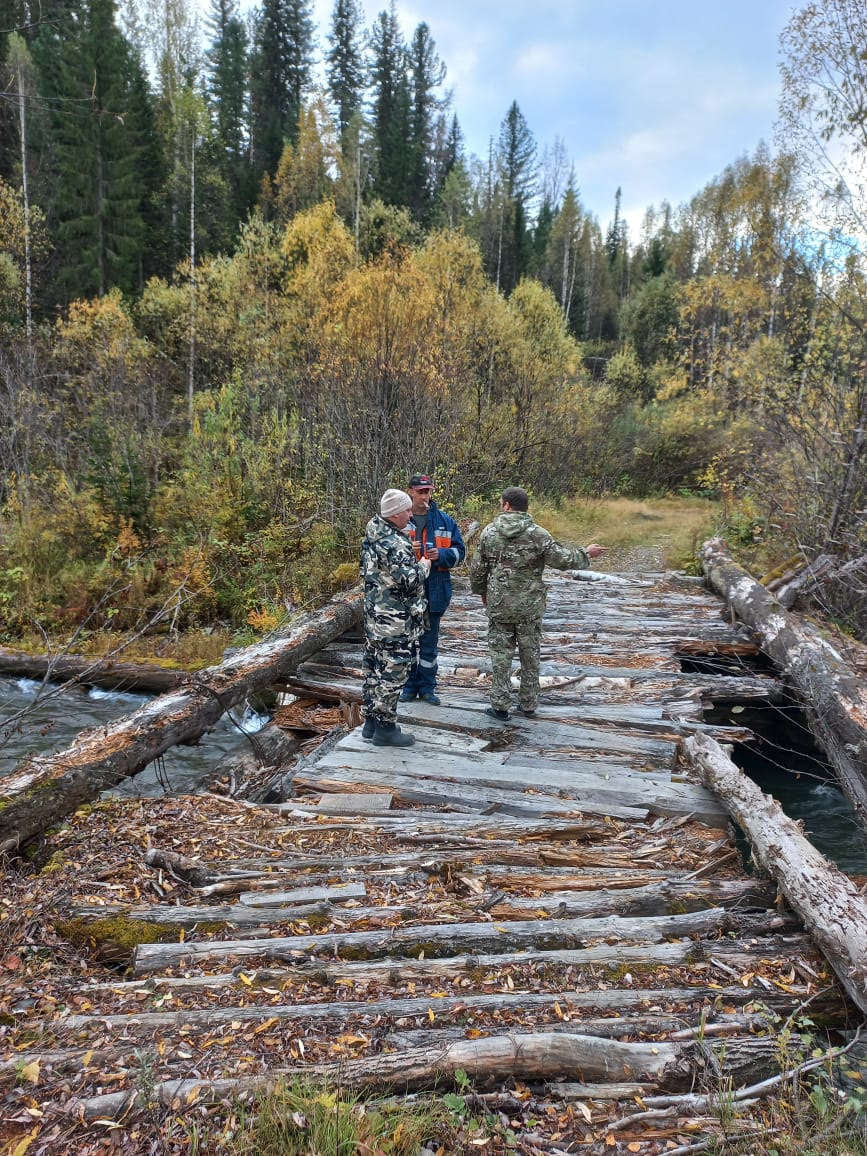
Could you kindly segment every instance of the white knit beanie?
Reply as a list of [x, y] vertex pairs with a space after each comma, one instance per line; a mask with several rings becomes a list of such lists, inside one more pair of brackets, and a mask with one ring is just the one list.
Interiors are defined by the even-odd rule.
[[389, 489], [382, 496], [380, 504], [380, 513], [382, 517], [388, 518], [412, 507], [412, 500], [406, 492], [396, 489]]

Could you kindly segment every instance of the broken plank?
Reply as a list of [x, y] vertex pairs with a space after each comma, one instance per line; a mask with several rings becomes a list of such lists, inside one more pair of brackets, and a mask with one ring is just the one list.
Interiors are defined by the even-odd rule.
[[389, 793], [378, 792], [367, 794], [322, 794], [314, 809], [320, 814], [333, 815], [362, 814], [366, 815], [387, 812], [392, 808], [393, 796]]
[[240, 903], [255, 907], [268, 906], [273, 907], [327, 901], [338, 903], [350, 900], [359, 900], [366, 897], [367, 891], [364, 882], [347, 882], [321, 887], [296, 888], [291, 890], [253, 891], [242, 892], [238, 898]]

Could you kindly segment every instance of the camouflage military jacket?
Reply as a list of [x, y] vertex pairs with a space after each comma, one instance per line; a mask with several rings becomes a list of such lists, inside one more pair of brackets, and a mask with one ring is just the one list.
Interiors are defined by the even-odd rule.
[[535, 523], [528, 512], [507, 511], [502, 513], [483, 530], [470, 570], [471, 588], [474, 593], [486, 594], [489, 618], [507, 622], [518, 622], [541, 618], [544, 611], [546, 597], [542, 574], [546, 565], [558, 569], [583, 569], [589, 567], [589, 558], [583, 548], [566, 546], [557, 542], [548, 531]]
[[409, 538], [386, 519], [376, 515], [368, 523], [361, 548], [361, 573], [365, 590], [364, 623], [366, 637], [373, 641], [416, 642], [423, 631], [426, 609], [424, 572], [415, 559], [413, 548]]

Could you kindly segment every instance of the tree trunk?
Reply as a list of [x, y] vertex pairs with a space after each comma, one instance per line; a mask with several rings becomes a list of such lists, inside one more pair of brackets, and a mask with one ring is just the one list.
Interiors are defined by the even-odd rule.
[[742, 620], [757, 630], [762, 640], [762, 649], [790, 679], [799, 694], [812, 727], [837, 773], [843, 790], [864, 822], [867, 817], [867, 696], [854, 673], [815, 627], [787, 613], [765, 588], [734, 562], [720, 538], [704, 542], [701, 551], [702, 563], [710, 585], [723, 596]]
[[776, 880], [786, 898], [831, 964], [849, 995], [862, 1011], [867, 1011], [867, 899], [857, 891], [853, 882], [828, 862], [803, 835], [800, 825], [787, 817], [777, 803], [748, 779], [712, 738], [698, 733], [684, 742], [686, 752], [698, 767], [707, 786], [715, 791], [749, 840], [755, 862]]
[[135, 949], [133, 974], [137, 976], [183, 965], [194, 966], [206, 960], [242, 959], [248, 957], [277, 958], [296, 957], [312, 951], [353, 953], [354, 958], [417, 957], [421, 949], [427, 954], [459, 954], [465, 952], [488, 952], [495, 944], [499, 951], [541, 948], [578, 949], [589, 938], [625, 942], [659, 943], [664, 939], [715, 934], [758, 935], [790, 929], [795, 922], [790, 916], [774, 912], [745, 913], [713, 907], [706, 911], [648, 918], [612, 917], [512, 921], [502, 924], [484, 923], [427, 924], [391, 927], [385, 936], [382, 929], [356, 932], [327, 931], [317, 934], [234, 940], [212, 940], [139, 944]]
[[[338, 1080], [343, 1087], [360, 1088], [372, 1085], [390, 1085], [403, 1089], [440, 1087], [451, 1082], [460, 1069], [480, 1088], [504, 1080], [536, 1081], [580, 1077], [583, 1081], [620, 1082], [626, 1080], [648, 1082], [654, 1089], [681, 1092], [708, 1078], [707, 1068], [718, 1069], [723, 1055], [727, 1067], [736, 1066], [739, 1080], [779, 1070], [779, 1048], [774, 1038], [676, 1043], [630, 1043], [565, 1032], [537, 1032], [449, 1042], [432, 1040], [426, 1046], [334, 1064], [315, 1064], [273, 1070], [269, 1075], [229, 1080], [170, 1080], [155, 1085], [149, 1095], [160, 1106], [176, 1109], [193, 1100], [212, 1100], [269, 1088], [278, 1079], [302, 1074], [309, 1078]], [[140, 1092], [117, 1092], [69, 1102], [69, 1109], [85, 1119], [122, 1117], [127, 1121], [147, 1108], [146, 1096]]]
[[82, 732], [70, 747], [56, 755], [32, 756], [0, 784], [0, 851], [14, 850], [107, 789], [134, 775], [175, 744], [194, 742], [218, 721], [223, 713], [286, 675], [316, 651], [362, 619], [362, 594], [353, 592], [301, 620], [287, 634], [249, 646], [218, 666], [202, 671], [172, 693], [158, 697], [133, 713], [106, 726]]
[[0, 647], [0, 674], [56, 682], [73, 682], [83, 686], [95, 686], [132, 692], [147, 692], [164, 693], [174, 689], [191, 676], [189, 672], [167, 669], [151, 664], [106, 660], [91, 656], [30, 654]]

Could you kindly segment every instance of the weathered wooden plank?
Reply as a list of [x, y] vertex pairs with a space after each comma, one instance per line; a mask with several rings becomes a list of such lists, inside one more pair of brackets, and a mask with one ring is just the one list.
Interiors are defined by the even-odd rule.
[[[473, 740], [472, 744], [463, 741], [467, 736], [445, 732], [440, 750], [432, 756], [429, 750], [421, 755], [412, 748], [375, 748], [370, 741], [362, 739], [362, 727], [356, 727], [338, 741], [333, 748], [334, 752], [375, 753], [386, 761], [398, 757], [412, 757], [417, 761], [429, 762], [434, 760], [441, 765], [464, 765], [472, 761], [503, 764], [507, 754], [503, 751], [490, 750], [488, 740]], [[432, 728], [421, 728], [417, 730], [402, 720], [400, 724], [402, 729], [422, 737], [431, 732]], [[455, 745], [449, 745], [447, 739], [455, 737]]]
[[326, 815], [374, 814], [390, 811], [394, 797], [390, 793], [378, 792], [365, 795], [357, 794], [350, 795], [345, 794], [321, 795], [315, 809], [318, 813]]
[[[544, 818], [515, 818], [501, 814], [492, 819], [477, 815], [435, 811], [414, 810], [367, 816], [348, 817], [319, 823], [316, 830], [345, 829], [386, 833], [398, 843], [413, 842], [424, 840], [436, 841], [444, 852], [451, 842], [459, 846], [490, 845], [518, 849], [519, 844], [573, 842], [591, 843], [605, 840], [611, 830], [597, 820]], [[299, 834], [308, 829], [305, 822], [280, 827], [280, 834]], [[266, 809], [289, 815], [293, 810], [294, 801], [280, 804], [266, 805]], [[349, 862], [352, 857], [344, 856], [338, 862]], [[623, 861], [634, 865], [634, 860], [624, 857]], [[298, 856], [309, 862], [310, 856]], [[403, 850], [391, 853], [404, 854]]]
[[[531, 783], [535, 790], [553, 786], [565, 788], [583, 783], [587, 786], [597, 785], [602, 789], [639, 789], [648, 783], [648, 790], [665, 790], [672, 782], [669, 771], [647, 772], [633, 771], [623, 759], [609, 759], [599, 762], [591, 759], [575, 760], [570, 758], [551, 763], [556, 768], [540, 782], [535, 772], [536, 762], [531, 768], [526, 761], [520, 765], [514, 761], [528, 756], [524, 749], [510, 754], [504, 751], [481, 752], [470, 757], [438, 756], [435, 760], [419, 756], [414, 747], [404, 748], [377, 748], [357, 737], [358, 730], [315, 763], [317, 767], [350, 767], [360, 769], [380, 769], [402, 774], [419, 774], [424, 776], [526, 789]], [[705, 788], [699, 788], [703, 794], [708, 794]]]
[[368, 893], [364, 882], [346, 882], [322, 887], [305, 887], [288, 890], [254, 891], [242, 892], [238, 898], [240, 903], [254, 907], [273, 906], [284, 906], [328, 901], [336, 903], [364, 899]]
[[667, 882], [628, 889], [609, 890], [602, 887], [593, 892], [564, 890], [539, 896], [522, 897], [507, 895], [488, 909], [494, 918], [524, 918], [532, 912], [538, 917], [591, 917], [616, 914], [624, 916], [663, 915], [673, 912], [705, 910], [710, 907], [737, 907], [741, 910], [766, 909], [773, 907], [776, 890], [766, 882], [748, 880]]
[[[67, 1027], [78, 1032], [89, 1027], [130, 1030], [135, 1026], [151, 1030], [169, 1026], [207, 1027], [229, 1021], [242, 1023], [268, 1019], [342, 1022], [355, 1015], [386, 1016], [392, 1019], [429, 1018], [430, 1011], [448, 1020], [458, 1010], [485, 1012], [552, 1009], [556, 1003], [573, 1015], [589, 1010], [632, 1010], [657, 1003], [661, 997], [658, 989], [611, 988], [607, 990], [570, 990], [551, 992], [510, 991], [440, 997], [403, 998], [325, 1003], [248, 1004], [243, 1006], [102, 1015], [84, 1014], [69, 1015], [64, 1022]], [[756, 1000], [759, 992], [763, 1004], [769, 1008], [789, 1011], [799, 1002], [789, 993], [742, 985], [711, 988], [702, 984], [694, 987], [674, 986], [664, 992], [666, 1001], [691, 1005], [723, 999], [728, 1006], [741, 1007]]]
[[616, 800], [613, 793], [584, 793], [580, 799], [562, 799], [553, 795], [523, 792], [488, 786], [476, 788], [464, 783], [452, 784], [447, 780], [414, 773], [409, 769], [404, 773], [372, 768], [316, 765], [295, 775], [292, 789], [331, 793], [342, 789], [352, 791], [389, 790], [402, 802], [429, 805], [466, 812], [489, 813], [495, 811], [513, 815], [542, 816], [549, 815], [590, 814], [641, 821], [647, 818], [647, 808], [639, 804], [627, 805]]
[[[252, 870], [209, 873], [207, 883], [197, 885], [202, 896], [236, 897], [246, 889], [266, 892], [298, 881], [313, 886], [338, 878], [352, 883], [357, 872], [362, 871], [366, 880], [395, 881], [435, 874], [450, 876], [454, 873], [463, 879], [477, 875], [491, 886], [528, 886], [540, 891], [636, 887], [671, 879], [678, 881], [687, 873], [652, 870], [638, 875], [628, 873], [636, 864], [632, 857], [615, 853], [587, 853], [574, 849], [561, 853], [543, 845], [538, 853], [506, 843], [486, 839], [472, 843], [446, 840], [441, 836], [420, 835], [418, 841], [429, 844], [429, 850], [414, 853], [398, 852], [389, 855], [355, 858], [331, 857], [304, 863], [300, 869], [280, 861]], [[569, 865], [553, 866], [547, 860], [554, 853], [569, 861]]]
[[[534, 792], [578, 801], [578, 809], [616, 807], [644, 808], [656, 814], [675, 815], [691, 814], [713, 826], [726, 827], [728, 815], [710, 791], [702, 787], [621, 770], [597, 771], [584, 766], [574, 770], [571, 762], [563, 762], [556, 770], [549, 766], [540, 774], [538, 768], [525, 765], [452, 760], [445, 764], [430, 761], [422, 763], [410, 753], [416, 748], [381, 752], [368, 749], [360, 751], [335, 751], [320, 760], [312, 771], [361, 772], [375, 776], [385, 773], [412, 777], [413, 781], [434, 780], [486, 790], [526, 792], [528, 783], [532, 783]], [[310, 780], [305, 772], [298, 780], [299, 785], [307, 786]], [[605, 814], [618, 817], [612, 810], [605, 810]]]
[[256, 906], [240, 903], [190, 906], [184, 905], [162, 905], [134, 906], [115, 904], [96, 905], [73, 904], [70, 909], [74, 919], [111, 919], [119, 916], [140, 922], [192, 929], [200, 924], [244, 928], [252, 935], [255, 928], [265, 928], [275, 924], [288, 923], [314, 916], [338, 918], [343, 924], [366, 923], [375, 917], [385, 920], [418, 918], [420, 912], [415, 907], [394, 905], [346, 909], [338, 906], [344, 899], [327, 899], [323, 901], [304, 903], [293, 903], [289, 906]]
[[351, 991], [361, 983], [387, 982], [398, 978], [401, 985], [411, 982], [460, 977], [467, 974], [519, 968], [551, 974], [550, 969], [607, 969], [613, 971], [634, 967], [639, 975], [655, 967], [675, 967], [688, 963], [710, 977], [755, 972], [762, 961], [772, 957], [796, 959], [800, 956], [812, 958], [816, 951], [809, 937], [803, 934], [765, 936], [748, 940], [698, 941], [690, 938], [646, 944], [601, 943], [587, 948], [470, 954], [441, 958], [401, 959], [397, 969], [393, 959], [349, 961], [328, 959], [307, 961], [300, 956], [290, 967], [264, 967], [238, 968], [225, 972], [177, 976], [149, 975], [147, 979], [86, 983], [80, 989], [85, 996], [105, 991], [121, 997], [143, 991], [234, 989], [240, 992], [264, 987], [282, 989], [287, 979], [318, 983], [326, 987], [348, 980]]
[[680, 1089], [690, 1085], [695, 1045], [674, 1044], [664, 1045], [630, 1044], [577, 1035], [537, 1034], [452, 1042], [442, 1047], [425, 1047], [407, 1052], [357, 1059], [347, 1063], [273, 1069], [270, 1075], [223, 1080], [177, 1079], [153, 1084], [146, 1097], [140, 1090], [109, 1093], [67, 1103], [67, 1111], [80, 1120], [123, 1118], [127, 1122], [155, 1105], [169, 1110], [175, 1104], [237, 1097], [270, 1087], [277, 1079], [303, 1071], [310, 1078], [334, 1082], [340, 1079], [342, 1088], [389, 1084], [404, 1089], [428, 1085], [440, 1087], [460, 1070], [465, 1071], [476, 1086], [498, 1079], [546, 1080], [565, 1071], [580, 1071], [589, 1079], [600, 1077], [650, 1081], [656, 1088]]
[[434, 726], [456, 731], [499, 733], [506, 727], [517, 731], [525, 748], [567, 747], [571, 749], [597, 749], [603, 752], [623, 752], [653, 759], [663, 765], [674, 766], [677, 753], [677, 744], [647, 737], [637, 737], [610, 730], [559, 723], [555, 724], [538, 719], [524, 719], [516, 714], [506, 723], [498, 723], [480, 710], [451, 709], [447, 706], [436, 707], [419, 701], [401, 704], [401, 719], [420, 725], [414, 732], [417, 736], [423, 734], [422, 726]]

